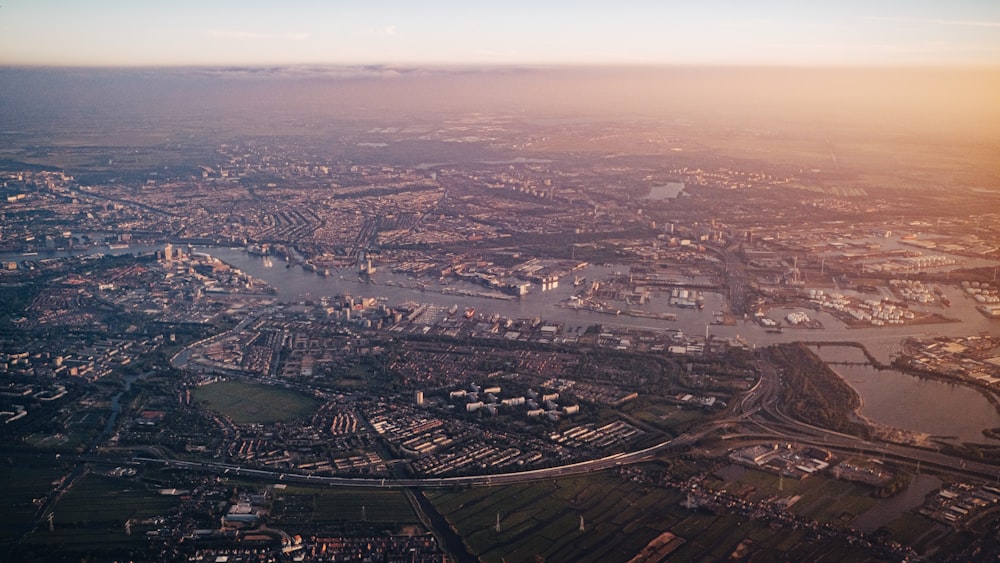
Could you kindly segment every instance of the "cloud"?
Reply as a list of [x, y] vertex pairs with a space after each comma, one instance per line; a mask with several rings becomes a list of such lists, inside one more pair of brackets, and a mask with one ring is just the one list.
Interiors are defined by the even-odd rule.
[[746, 20], [721, 20], [708, 23], [708, 27], [725, 28], [750, 28], [770, 26], [776, 25], [778, 22], [768, 19], [750, 19]]
[[972, 27], [995, 28], [1000, 28], [1000, 21], [978, 20], [957, 20], [935, 19], [923, 19], [905, 18], [887, 17], [869, 16], [861, 19], [868, 21], [916, 24], [926, 24], [950, 26]]
[[204, 35], [211, 38], [221, 39], [242, 40], [266, 40], [303, 41], [309, 38], [310, 34], [305, 32], [283, 33], [279, 34], [273, 33], [264, 33], [236, 30], [207, 30]]
[[212, 38], [229, 39], [266, 39], [271, 37], [269, 35], [252, 32], [233, 30], [210, 30], [205, 33], [205, 35]]
[[932, 23], [940, 25], [971, 27], [1000, 28], [1000, 21], [961, 20], [928, 20], [928, 23]]
[[397, 37], [400, 35], [397, 26], [394, 24], [389, 24], [384, 26], [376, 28], [370, 28], [366, 31], [367, 35], [390, 37]]
[[434, 67], [376, 65], [272, 65], [270, 66], [241, 66], [207, 67], [180, 71], [185, 74], [233, 79], [286, 79], [290, 78], [307, 79], [392, 79], [429, 76], [443, 76], [470, 72], [465, 69], [454, 69]]
[[510, 49], [508, 50], [477, 50], [472, 53], [475, 55], [490, 59], [512, 59], [521, 55], [521, 52], [515, 49]]

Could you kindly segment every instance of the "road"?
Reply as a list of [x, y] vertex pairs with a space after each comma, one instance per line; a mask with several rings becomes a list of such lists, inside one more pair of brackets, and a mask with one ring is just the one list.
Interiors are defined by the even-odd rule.
[[730, 314], [740, 316], [747, 312], [747, 299], [752, 289], [753, 289], [746, 271], [746, 267], [741, 259], [734, 254], [739, 250], [740, 243], [735, 243], [727, 247], [706, 246], [707, 249], [717, 254], [723, 260], [721, 287], [727, 288], [726, 303]]
[[444, 488], [460, 486], [482, 486], [507, 485], [591, 473], [652, 460], [661, 455], [686, 451], [701, 439], [722, 429], [735, 426], [744, 429], [726, 436], [727, 448], [737, 448], [742, 444], [759, 443], [762, 439], [812, 445], [849, 454], [853, 452], [909, 464], [918, 469], [932, 467], [960, 478], [1000, 480], [1000, 468], [989, 464], [960, 458], [937, 451], [903, 445], [872, 441], [820, 427], [798, 420], [783, 412], [779, 399], [783, 376], [767, 361], [761, 361], [759, 380], [724, 417], [707, 422], [698, 429], [640, 450], [616, 453], [605, 457], [553, 467], [507, 473], [439, 478], [390, 478], [380, 479], [331, 477], [248, 467], [207, 461], [188, 461], [164, 458], [136, 457], [134, 461], [160, 463], [170, 467], [287, 482], [368, 488]]
[[279, 482], [321, 484], [336, 486], [371, 488], [402, 488], [409, 487], [432, 488], [446, 488], [460, 486], [483, 486], [506, 485], [596, 472], [620, 466], [652, 460], [662, 453], [673, 450], [682, 451], [719, 426], [713, 424], [694, 434], [685, 434], [640, 450], [615, 454], [601, 458], [548, 468], [487, 475], [434, 478], [391, 478], [379, 479], [332, 477], [250, 468], [224, 463], [176, 460], [177, 459], [136, 457], [133, 461], [159, 463], [169, 467], [211, 472], [226, 475], [271, 479]]
[[1000, 479], [1000, 468], [994, 465], [960, 458], [934, 450], [884, 442], [877, 442], [813, 425], [794, 418], [783, 412], [779, 399], [779, 392], [783, 383], [781, 374], [768, 363], [759, 363], [760, 378], [738, 404], [737, 412], [731, 413], [728, 420], [753, 424], [765, 434], [773, 435], [777, 439], [818, 446], [823, 448], [887, 458], [914, 466], [933, 467], [957, 476], [972, 478]]

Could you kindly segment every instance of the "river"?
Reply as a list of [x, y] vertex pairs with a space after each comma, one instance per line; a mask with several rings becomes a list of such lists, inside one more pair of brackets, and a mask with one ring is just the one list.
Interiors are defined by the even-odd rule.
[[[567, 333], [596, 323], [654, 330], [680, 330], [689, 335], [711, 334], [720, 337], [737, 337], [756, 347], [781, 342], [808, 341], [861, 341], [880, 362], [889, 363], [905, 337], [961, 336], [1000, 332], [1000, 323], [986, 318], [975, 310], [975, 303], [952, 285], [943, 288], [954, 304], [945, 313], [961, 322], [894, 327], [849, 328], [828, 313], [802, 309], [774, 310], [769, 316], [778, 319], [793, 310], [802, 310], [823, 324], [824, 329], [785, 329], [781, 334], [769, 333], [750, 320], [739, 320], [735, 326], [713, 325], [713, 312], [722, 309], [723, 299], [719, 293], [704, 292], [705, 310], [675, 308], [667, 304], [666, 291], [653, 294], [643, 311], [675, 313], [677, 320], [669, 321], [564, 308], [557, 305], [576, 291], [571, 282], [562, 284], [554, 290], [542, 292], [536, 286], [531, 293], [519, 299], [504, 300], [440, 292], [444, 289], [478, 291], [478, 286], [449, 279], [446, 283], [393, 273], [386, 268], [378, 270], [374, 284], [360, 282], [354, 269], [334, 270], [324, 277], [284, 263], [273, 257], [267, 260], [238, 248], [200, 247], [195, 251], [208, 253], [273, 286], [282, 301], [296, 301], [346, 293], [366, 297], [387, 297], [390, 305], [411, 301], [448, 306], [473, 307], [486, 314], [496, 313], [513, 318], [537, 318], [565, 324]], [[1000, 427], [1000, 416], [986, 398], [971, 388], [905, 374], [893, 370], [877, 371], [868, 366], [832, 366], [864, 399], [863, 414], [874, 421], [903, 429], [982, 443], [997, 443], [982, 436], [982, 428]], [[30, 259], [56, 258], [92, 252], [117, 253], [151, 251], [152, 246], [110, 250], [103, 248], [42, 252]], [[828, 361], [863, 361], [856, 349], [824, 347], [821, 356]], [[627, 266], [590, 266], [577, 274], [591, 281], [599, 280], [616, 271], [627, 271]], [[25, 260], [20, 254], [4, 253], [0, 260]], [[418, 281], [426, 285], [424, 292], [416, 288]]]
[[[897, 428], [930, 434], [937, 438], [958, 442], [968, 442], [996, 444], [1000, 441], [986, 438], [982, 433], [982, 429], [1000, 427], [1000, 414], [984, 396], [973, 388], [936, 379], [922, 378], [891, 369], [877, 370], [867, 363], [862, 351], [856, 348], [837, 346], [821, 346], [817, 352], [825, 362], [834, 362], [830, 367], [858, 392], [864, 403], [860, 413], [872, 421]], [[851, 362], [847, 366], [840, 362]]]
[[[329, 277], [309, 272], [297, 266], [286, 268], [285, 263], [272, 257], [268, 259], [250, 254], [241, 249], [215, 247], [195, 249], [216, 257], [269, 284], [276, 289], [279, 299], [290, 301], [342, 294], [365, 297], [387, 297], [390, 305], [411, 301], [447, 306], [472, 307], [487, 315], [494, 313], [511, 318], [540, 318], [547, 321], [564, 323], [567, 330], [602, 323], [656, 330], [673, 329], [696, 335], [703, 334], [714, 318], [712, 312], [721, 309], [724, 298], [718, 293], [704, 292], [705, 306], [703, 310], [678, 308], [667, 304], [668, 291], [656, 293], [641, 309], [651, 313], [671, 313], [677, 316], [676, 322], [623, 315], [615, 315], [566, 308], [558, 305], [576, 292], [571, 280], [564, 279], [556, 289], [543, 291], [533, 285], [532, 292], [518, 299], [498, 299], [459, 294], [463, 291], [483, 291], [482, 286], [452, 279], [442, 283], [435, 279], [423, 278], [419, 280], [407, 275], [393, 273], [387, 268], [380, 269], [374, 277], [375, 284], [360, 281], [354, 269], [331, 269]], [[576, 274], [589, 280], [600, 280], [617, 271], [628, 272], [628, 266], [600, 266], [590, 265]], [[427, 288], [422, 291], [415, 288], [419, 281]], [[703, 280], [691, 278], [691, 284]], [[622, 303], [621, 309], [640, 307], [627, 307]]]
[[[473, 306], [479, 311], [518, 318], [540, 317], [545, 320], [565, 323], [568, 330], [597, 323], [663, 330], [680, 330], [694, 336], [707, 331], [716, 336], [739, 337], [753, 345], [804, 340], [862, 342], [876, 358], [887, 364], [899, 350], [900, 341], [907, 336], [965, 335], [998, 331], [997, 323], [976, 312], [973, 301], [963, 297], [957, 288], [945, 288], [955, 303], [946, 313], [962, 322], [895, 327], [849, 328], [828, 313], [805, 310], [812, 318], [822, 321], [824, 328], [815, 330], [787, 328], [780, 334], [768, 333], [752, 321], [741, 321], [735, 326], [712, 325], [712, 312], [721, 309], [723, 300], [720, 294], [705, 292], [705, 310], [675, 308], [666, 304], [666, 295], [654, 296], [643, 308], [651, 312], [669, 312], [678, 315], [675, 322], [562, 308], [556, 305], [577, 290], [569, 282], [547, 292], [536, 291], [516, 300], [502, 300], [440, 293], [441, 283], [425, 280], [427, 291], [412, 290], [417, 280], [380, 269], [376, 277], [378, 285], [359, 282], [354, 271], [334, 272], [325, 277], [277, 262], [269, 268], [263, 258], [248, 254], [241, 249], [212, 248], [209, 253], [274, 286], [282, 299], [329, 296], [344, 292], [362, 296], [387, 296], [391, 304], [409, 300], [446, 305]], [[983, 395], [969, 387], [909, 375], [893, 370], [876, 371], [872, 367], [834, 365], [834, 369], [857, 391], [865, 403], [861, 413], [876, 422], [907, 430], [978, 443], [997, 443], [981, 434], [984, 428], [1000, 427], [1000, 415]], [[832, 362], [865, 362], [864, 356], [855, 348], [823, 347], [821, 357]], [[627, 265], [613, 266], [589, 266], [578, 274], [590, 280], [599, 280], [616, 271], [627, 271]], [[475, 290], [477, 286], [449, 280], [450, 287]], [[777, 318], [795, 309], [772, 311], [771, 316]]]

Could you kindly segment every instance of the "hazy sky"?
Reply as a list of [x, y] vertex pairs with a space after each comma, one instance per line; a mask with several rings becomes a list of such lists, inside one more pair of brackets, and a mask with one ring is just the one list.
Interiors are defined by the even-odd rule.
[[265, 2], [249, 0], [0, 0], [0, 65], [258, 65], [281, 64], [622, 64], [909, 65], [1000, 65], [1000, 0], [635, 0], [577, 1], [513, 0], [482, 2], [474, 0], [273, 0]]

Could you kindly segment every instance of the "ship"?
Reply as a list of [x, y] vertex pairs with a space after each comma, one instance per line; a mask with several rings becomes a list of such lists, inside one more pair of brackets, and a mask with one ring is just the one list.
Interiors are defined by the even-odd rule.
[[448, 310], [448, 314], [449, 316], [453, 316], [457, 313], [458, 306], [457, 304], [453, 304]]
[[587, 282], [585, 277], [576, 276], [574, 279], [573, 285], [574, 287], [578, 287], [583, 284]]
[[470, 307], [466, 309], [464, 314], [465, 318], [470, 319], [474, 316], [475, 312], [475, 308], [474, 307]]
[[252, 245], [248, 245], [245, 249], [248, 254], [258, 256], [266, 256], [268, 253], [268, 249], [266, 246]]

